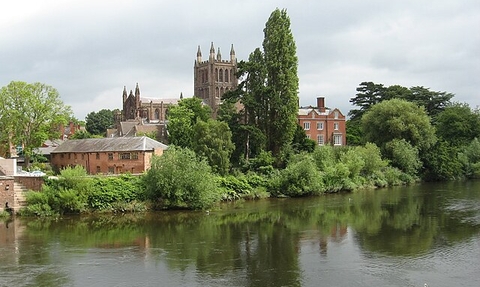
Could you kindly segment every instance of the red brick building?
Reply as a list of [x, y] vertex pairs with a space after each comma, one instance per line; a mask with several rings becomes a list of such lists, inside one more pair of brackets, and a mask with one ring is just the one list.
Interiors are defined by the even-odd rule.
[[167, 146], [159, 142], [144, 136], [144, 137], [97, 138], [89, 139], [67, 140], [51, 152], [51, 166], [57, 171], [70, 166], [82, 165], [89, 174], [107, 174], [136, 173], [141, 173], [150, 168], [152, 155], [162, 155]]
[[299, 125], [303, 127], [308, 138], [316, 141], [319, 145], [330, 144], [336, 146], [346, 145], [346, 118], [338, 108], [330, 109], [325, 107], [325, 97], [317, 97], [317, 107], [308, 106], [310, 107], [300, 107], [297, 118]]

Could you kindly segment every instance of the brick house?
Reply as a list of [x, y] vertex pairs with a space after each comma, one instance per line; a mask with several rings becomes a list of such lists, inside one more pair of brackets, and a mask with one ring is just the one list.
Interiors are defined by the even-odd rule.
[[317, 97], [317, 107], [308, 106], [310, 107], [300, 107], [298, 113], [297, 117], [299, 125], [303, 127], [308, 138], [315, 140], [320, 145], [330, 144], [336, 146], [346, 145], [346, 118], [338, 108], [330, 109], [325, 107], [325, 97]]
[[51, 164], [54, 170], [58, 171], [66, 167], [80, 165], [84, 167], [89, 174], [107, 174], [136, 173], [141, 173], [150, 168], [152, 155], [162, 155], [167, 146], [150, 138], [144, 136], [142, 137], [99, 138], [71, 140], [67, 140], [51, 152]]

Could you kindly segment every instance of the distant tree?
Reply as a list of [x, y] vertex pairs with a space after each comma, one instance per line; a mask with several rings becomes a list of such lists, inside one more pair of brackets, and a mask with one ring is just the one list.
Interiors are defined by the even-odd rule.
[[197, 155], [205, 157], [214, 171], [222, 175], [227, 174], [230, 166], [230, 157], [234, 149], [234, 145], [232, 142], [232, 134], [227, 124], [227, 123], [211, 119], [210, 118], [207, 122], [201, 121], [197, 122], [193, 128], [193, 149]]
[[297, 126], [292, 143], [292, 145], [296, 153], [305, 152], [306, 152], [310, 153], [314, 151], [317, 145], [317, 142], [307, 137], [305, 130], [299, 125], [297, 125]]
[[360, 119], [356, 119], [354, 120], [350, 119], [346, 121], [346, 140], [348, 145], [351, 146], [355, 146], [362, 145], [363, 143], [363, 134], [361, 128], [361, 123]]
[[211, 116], [211, 111], [209, 107], [202, 104], [201, 99], [194, 97], [192, 98], [184, 98], [179, 102], [178, 106], [174, 106], [169, 109], [167, 127], [169, 143], [178, 146], [186, 148], [193, 148], [193, 126], [199, 121], [207, 121]]
[[107, 129], [112, 128], [115, 123], [114, 111], [107, 109], [103, 109], [97, 112], [90, 112], [86, 117], [86, 129], [90, 134], [95, 135], [101, 135], [105, 136]]
[[354, 109], [350, 110], [349, 115], [351, 120], [355, 120], [360, 119], [367, 110], [372, 106], [384, 100], [385, 92], [386, 88], [381, 84], [376, 84], [372, 82], [362, 82], [356, 89], [357, 93], [355, 97], [351, 98], [350, 101], [353, 105], [359, 107], [359, 109]]
[[350, 118], [353, 122], [356, 120], [361, 118], [365, 112], [369, 110], [372, 106], [383, 101], [394, 99], [402, 99], [424, 107], [429, 116], [434, 117], [439, 113], [445, 109], [454, 95], [450, 93], [431, 91], [427, 88], [419, 86], [408, 88], [398, 85], [394, 85], [386, 87], [382, 84], [378, 84], [371, 82], [362, 82], [356, 90], [358, 92], [355, 97], [351, 98], [350, 101], [353, 105], [359, 107], [359, 109], [352, 109], [349, 113]]
[[468, 144], [475, 138], [480, 138], [480, 114], [477, 112], [472, 110], [468, 104], [464, 103], [454, 103], [447, 106], [442, 112], [438, 114], [434, 122], [436, 127], [437, 135], [445, 141], [455, 146], [463, 146]]
[[70, 139], [82, 139], [91, 138], [93, 137], [88, 131], [84, 130], [77, 130], [71, 137], [70, 135]]
[[[285, 10], [276, 9], [271, 14], [264, 28], [263, 52], [258, 48], [250, 54], [248, 62], [240, 62], [238, 66], [238, 76], [243, 79], [240, 83], [236, 93], [230, 93], [244, 105], [243, 115], [240, 119], [245, 124], [241, 129], [244, 137], [245, 149], [244, 157], [248, 159], [252, 150], [260, 150], [258, 145], [252, 149], [252, 137], [261, 140], [257, 132], [260, 132], [265, 139], [265, 147], [267, 151], [271, 151], [278, 164], [282, 161], [282, 157], [287, 151], [291, 150], [291, 146], [297, 126], [298, 98], [298, 77], [297, 73], [298, 63], [295, 42], [290, 27], [290, 20]], [[259, 141], [256, 141], [259, 145], [263, 144]]]
[[170, 144], [186, 148], [192, 148], [193, 123], [194, 113], [185, 106], [174, 106], [169, 109], [167, 129], [168, 133], [168, 140]]
[[0, 89], [0, 142], [6, 145], [12, 144], [15, 146], [20, 145], [23, 149], [23, 153], [28, 166], [32, 155], [33, 155], [34, 149], [40, 146], [48, 139], [58, 138], [60, 134], [58, 127], [62, 124], [66, 124], [68, 120], [72, 117], [72, 112], [69, 106], [66, 106], [61, 100], [57, 90], [50, 86], [38, 82], [30, 84], [18, 81], [13, 81], [8, 85]]
[[410, 88], [411, 93], [405, 95], [404, 99], [408, 101], [413, 102], [420, 106], [424, 107], [428, 115], [433, 118], [441, 112], [450, 104], [450, 100], [453, 98], [454, 94], [445, 92], [441, 92], [431, 91], [427, 88], [420, 86]]
[[200, 99], [196, 97], [191, 97], [193, 98], [184, 98], [180, 100], [178, 104], [180, 107], [184, 107], [192, 111], [193, 113], [192, 123], [194, 124], [200, 120], [205, 121], [206, 121], [211, 118], [211, 110], [208, 106], [203, 104], [201, 99]]
[[403, 139], [413, 147], [418, 149], [421, 152], [426, 150], [432, 146], [436, 141], [435, 130], [430, 122], [430, 118], [426, 113], [423, 107], [419, 107], [413, 103], [398, 99], [394, 99], [381, 102], [371, 107], [362, 118], [362, 128], [367, 142], [372, 142], [384, 150], [386, 144], [395, 139]]
[[266, 132], [267, 142], [267, 149], [271, 151], [274, 157], [279, 158], [283, 150], [292, 143], [297, 124], [298, 102], [298, 91], [299, 81], [297, 73], [298, 61], [295, 42], [290, 27], [290, 20], [285, 9], [281, 10], [275, 9], [271, 14], [265, 26], [263, 46], [265, 66], [267, 71], [266, 90], [268, 97], [267, 109], [268, 119], [268, 124]]

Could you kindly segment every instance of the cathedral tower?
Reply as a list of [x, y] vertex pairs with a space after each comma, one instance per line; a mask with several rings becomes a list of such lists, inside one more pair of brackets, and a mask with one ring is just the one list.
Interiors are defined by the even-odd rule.
[[207, 61], [202, 61], [202, 55], [200, 47], [198, 45], [197, 55], [194, 67], [194, 96], [202, 99], [205, 103], [211, 107], [213, 116], [216, 117], [221, 98], [225, 92], [236, 89], [238, 82], [236, 75], [237, 67], [237, 62], [234, 49], [232, 44], [230, 52], [230, 60], [222, 60], [220, 49], [219, 47], [216, 54], [213, 42], [211, 44], [209, 57]]

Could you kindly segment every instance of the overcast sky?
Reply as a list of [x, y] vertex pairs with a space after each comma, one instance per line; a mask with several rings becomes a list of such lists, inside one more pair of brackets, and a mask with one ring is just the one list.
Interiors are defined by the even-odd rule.
[[379, 0], [291, 1], [249, 0], [235, 1], [221, 0], [203, 1], [118, 0], [112, 1], [68, 0], [16, 0], [1, 4], [0, 31], [0, 87], [7, 86], [11, 81], [40, 82], [50, 85], [58, 90], [64, 103], [71, 106], [77, 119], [83, 120], [89, 112], [122, 107], [122, 92], [125, 85], [129, 91], [139, 83], [142, 96], [161, 98], [191, 97], [193, 93], [193, 68], [198, 45], [202, 46], [203, 58], [207, 58], [211, 42], [221, 49], [223, 59], [228, 59], [230, 46], [234, 45], [238, 61], [247, 60], [249, 54], [262, 45], [265, 24], [274, 8], [286, 9], [291, 21], [291, 28], [297, 46], [300, 105], [315, 105], [317, 96], [324, 96], [328, 107], [339, 107], [345, 115], [352, 107], [349, 102], [359, 84], [365, 80], [386, 85], [423, 86], [434, 90], [455, 93], [454, 101], [469, 103], [472, 108], [480, 105], [480, 0], [439, 0], [435, 1], [411, 0], [391, 1]]

